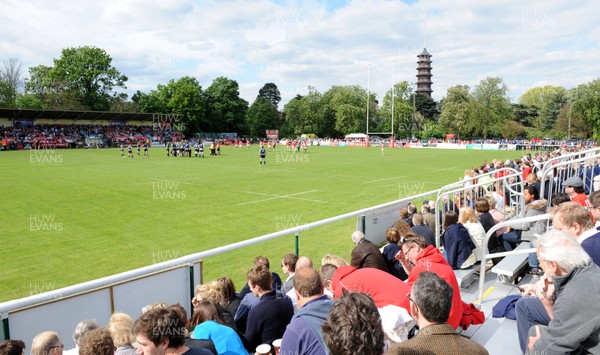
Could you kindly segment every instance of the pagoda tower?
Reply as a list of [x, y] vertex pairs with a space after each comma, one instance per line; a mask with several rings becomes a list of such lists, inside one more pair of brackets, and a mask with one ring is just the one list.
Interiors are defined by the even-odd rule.
[[417, 80], [417, 84], [416, 93], [424, 95], [431, 97], [432, 90], [431, 88], [432, 84], [431, 77], [432, 77], [431, 70], [432, 70], [431, 63], [432, 63], [431, 59], [432, 55], [427, 52], [426, 48], [424, 48], [423, 52], [418, 55]]

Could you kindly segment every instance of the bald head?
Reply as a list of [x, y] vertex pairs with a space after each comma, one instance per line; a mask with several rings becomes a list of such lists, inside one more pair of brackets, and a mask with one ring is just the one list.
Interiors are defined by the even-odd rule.
[[303, 268], [313, 268], [313, 264], [310, 258], [309, 258], [305, 256], [300, 256], [302, 257], [299, 257], [296, 263], [296, 271], [297, 271]]
[[360, 231], [355, 231], [352, 235], [352, 239], [354, 243], [354, 244], [358, 244], [360, 241], [360, 240], [364, 238], [364, 233], [363, 233]]

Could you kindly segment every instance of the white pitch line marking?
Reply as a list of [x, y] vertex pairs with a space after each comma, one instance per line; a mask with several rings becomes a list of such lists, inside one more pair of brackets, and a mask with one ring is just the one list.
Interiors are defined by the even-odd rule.
[[449, 167], [451, 168], [446, 168], [433, 170], [433, 172], [449, 171], [452, 170], [458, 170], [458, 169], [454, 167]]
[[368, 181], [363, 183], [363, 184], [367, 184], [377, 182], [392, 180], [402, 179], [404, 177], [394, 177], [392, 178], [387, 178], [375, 180]]
[[240, 206], [243, 205], [251, 204], [268, 201], [273, 200], [286, 198], [291, 199], [307, 201], [322, 203], [328, 203], [327, 201], [323, 201], [314, 199], [310, 199], [297, 197], [293, 197], [298, 195], [310, 193], [318, 191], [319, 190], [311, 190], [309, 191], [299, 192], [297, 193], [285, 195], [270, 194], [264, 193], [247, 191], [247, 193], [258, 195], [267, 196], [271, 196], [273, 197], [252, 201], [245, 202], [237, 204]]

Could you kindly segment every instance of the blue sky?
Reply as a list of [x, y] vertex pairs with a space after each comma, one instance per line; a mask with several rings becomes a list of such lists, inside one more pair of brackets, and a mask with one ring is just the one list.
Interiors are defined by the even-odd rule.
[[360, 85], [366, 89], [370, 65], [370, 88], [381, 100], [393, 81], [416, 81], [416, 57], [425, 45], [433, 57], [433, 96], [437, 101], [444, 97], [448, 88], [458, 84], [473, 86], [489, 75], [504, 78], [515, 103], [523, 92], [535, 86], [558, 85], [570, 88], [600, 77], [600, 27], [597, 15], [600, 11], [600, 2], [589, 0], [575, 2], [553, 1], [471, 0], [453, 1], [435, 0], [307, 1], [263, 0], [256, 1], [128, 0], [82, 1], [4, 0], [0, 4], [0, 59], [17, 58], [25, 69], [41, 64], [50, 65], [63, 48], [88, 45], [104, 48], [113, 57], [113, 65], [129, 77], [127, 92], [154, 90], [157, 85], [186, 75], [196, 77], [205, 89], [215, 77], [223, 76], [236, 80], [240, 86], [240, 95], [251, 103], [264, 83], [275, 82], [282, 94], [281, 107], [297, 94], [306, 94], [310, 85], [323, 93], [334, 85]]

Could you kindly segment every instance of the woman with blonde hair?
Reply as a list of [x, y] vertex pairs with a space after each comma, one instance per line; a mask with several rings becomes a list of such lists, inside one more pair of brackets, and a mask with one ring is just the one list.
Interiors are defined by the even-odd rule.
[[136, 349], [132, 345], [134, 341], [133, 328], [134, 321], [128, 314], [117, 312], [111, 315], [107, 328], [110, 332], [113, 341], [116, 348], [115, 355], [136, 355]]
[[327, 254], [322, 258], [321, 263], [323, 265], [330, 264], [335, 266], [338, 267], [349, 265], [343, 258], [337, 255], [331, 254]]
[[[459, 221], [468, 231], [470, 236], [476, 247], [474, 251], [475, 255], [475, 261], [480, 260], [482, 255], [482, 243], [485, 238], [486, 233], [484, 228], [479, 221], [474, 209], [470, 207], [462, 207], [459, 211]], [[487, 246], [483, 250], [483, 252], [487, 252]]]

